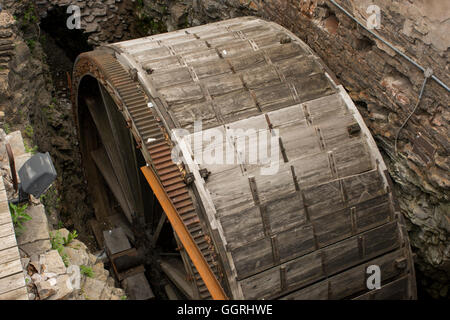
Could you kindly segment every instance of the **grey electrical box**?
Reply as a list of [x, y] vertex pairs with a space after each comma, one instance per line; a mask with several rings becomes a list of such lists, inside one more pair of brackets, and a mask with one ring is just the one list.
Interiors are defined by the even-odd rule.
[[46, 154], [38, 153], [33, 156], [27, 161], [24, 164], [19, 170], [18, 173], [20, 180], [21, 185], [21, 189], [25, 192], [32, 195], [37, 198], [48, 189], [56, 178], [57, 174], [53, 164], [50, 156], [48, 152]]

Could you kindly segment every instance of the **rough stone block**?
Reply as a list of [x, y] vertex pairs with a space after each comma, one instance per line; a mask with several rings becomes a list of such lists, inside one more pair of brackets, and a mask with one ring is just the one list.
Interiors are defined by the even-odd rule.
[[23, 252], [25, 252], [28, 256], [34, 254], [38, 255], [46, 252], [51, 249], [51, 245], [50, 240], [46, 239], [48, 240], [38, 240], [34, 242], [23, 244], [19, 246], [21, 254]]
[[97, 279], [87, 277], [83, 286], [83, 291], [86, 299], [91, 300], [99, 300], [105, 286], [105, 282], [101, 281]]
[[11, 133], [6, 136], [6, 142], [10, 144], [15, 158], [25, 153], [25, 150], [22, 136], [20, 131], [16, 131]]
[[65, 274], [58, 277], [55, 285], [56, 289], [56, 294], [50, 297], [49, 300], [61, 300], [66, 299], [71, 295], [74, 290], [71, 284], [69, 275]]
[[53, 250], [52, 250], [44, 254], [41, 254], [40, 257], [39, 261], [41, 266], [41, 270], [47, 273], [54, 273], [59, 275], [62, 274], [66, 273], [66, 268], [64, 263], [61, 257], [58, 252], [59, 251]]
[[77, 266], [84, 265], [88, 265], [89, 261], [89, 257], [86, 251], [81, 249], [76, 249], [69, 247], [65, 247], [64, 249], [64, 253], [66, 253], [68, 257], [69, 261], [69, 264], [74, 265], [79, 265]]
[[[46, 217], [45, 210], [43, 205], [39, 205], [35, 206], [31, 206], [27, 208], [26, 212], [30, 215], [32, 219], [23, 223], [24, 231], [17, 239], [19, 246], [24, 244], [28, 244], [33, 243], [39, 240], [48, 240], [49, 238], [48, 222]], [[26, 251], [29, 253], [34, 253]]]

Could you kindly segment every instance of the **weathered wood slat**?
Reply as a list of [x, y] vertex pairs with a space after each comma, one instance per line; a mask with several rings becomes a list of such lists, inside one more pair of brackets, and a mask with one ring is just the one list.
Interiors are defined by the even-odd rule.
[[0, 265], [4, 263], [9, 262], [15, 260], [20, 260], [20, 256], [19, 254], [18, 247], [16, 246], [11, 248], [5, 249], [0, 251]]
[[20, 287], [22, 288], [15, 289], [11, 291], [1, 294], [0, 295], [0, 300], [28, 300], [28, 295], [27, 288], [25, 287]]
[[411, 280], [411, 275], [407, 275], [384, 285], [380, 289], [371, 291], [364, 294], [360, 296], [355, 298], [355, 300], [406, 300], [411, 298], [407, 294], [409, 285]]
[[11, 275], [18, 273], [22, 273], [22, 267], [20, 258], [15, 260], [3, 263], [0, 264], [0, 278], [4, 278]]
[[22, 272], [3, 278], [0, 279], [0, 294], [1, 294], [20, 288], [25, 286], [25, 281]]
[[0, 250], [8, 249], [17, 245], [16, 241], [15, 234], [11, 234], [5, 237], [0, 237]]
[[[251, 299], [257, 297], [275, 297], [283, 291], [279, 283], [272, 283], [272, 288], [267, 288], [268, 284], [263, 282], [273, 278], [276, 274], [280, 272], [280, 267], [285, 267], [288, 286], [288, 291], [293, 288], [305, 286], [312, 282], [337, 273], [384, 253], [392, 250], [398, 247], [400, 243], [396, 221], [394, 222], [369, 231], [359, 235], [351, 237], [333, 245], [314, 251], [314, 246], [312, 238], [306, 239], [301, 246], [305, 255], [293, 259], [278, 266], [246, 278], [240, 281], [243, 290], [249, 294], [246, 298]], [[294, 257], [297, 253], [295, 249], [289, 253]], [[278, 237], [280, 243], [282, 233]], [[260, 271], [255, 269], [254, 273]]]
[[8, 236], [12, 234], [14, 234], [14, 228], [12, 222], [8, 222], [10, 223], [1, 224], [0, 227], [0, 237], [4, 237]]
[[9, 210], [8, 202], [6, 201], [1, 201], [0, 204], [0, 225], [6, 224], [10, 222], [11, 222], [11, 216]]

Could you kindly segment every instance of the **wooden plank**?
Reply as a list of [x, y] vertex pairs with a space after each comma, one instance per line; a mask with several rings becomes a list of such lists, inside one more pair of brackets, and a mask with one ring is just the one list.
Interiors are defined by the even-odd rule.
[[186, 281], [186, 274], [182, 270], [184, 269], [181, 267], [177, 267], [172, 260], [172, 262], [168, 261], [161, 261], [160, 264], [162, 270], [176, 286], [186, 297], [191, 300], [194, 299], [194, 294], [192, 286], [190, 283]]
[[242, 31], [246, 34], [247, 38], [251, 36], [252, 39], [260, 49], [273, 46], [275, 45], [279, 45], [281, 40], [285, 38], [287, 38], [286, 37], [285, 33], [281, 32], [277, 33], [270, 29], [265, 29], [268, 31], [254, 32], [253, 34], [253, 31], [250, 35], [246, 33], [248, 32]]
[[238, 75], [232, 74], [224, 74], [222, 75], [218, 75], [209, 77], [206, 79], [202, 80], [210, 95], [213, 96], [217, 96], [232, 92], [233, 91], [239, 90], [244, 88], [241, 80]]
[[248, 89], [256, 89], [262, 87], [266, 87], [272, 85], [279, 84], [281, 80], [277, 72], [273, 66], [267, 65], [261, 65], [251, 69], [247, 69], [241, 73], [243, 81]]
[[169, 283], [164, 286], [164, 288], [165, 292], [169, 300], [180, 300], [177, 295], [173, 286]]
[[90, 219], [88, 222], [90, 226], [96, 240], [99, 246], [99, 247], [103, 247], [104, 244], [103, 233], [102, 233], [105, 228], [96, 219]]
[[398, 250], [357, 266], [346, 271], [319, 282], [311, 286], [291, 293], [282, 299], [292, 299], [299, 300], [310, 299], [314, 300], [321, 299], [342, 299], [357, 294], [358, 292], [362, 293], [368, 290], [366, 286], [366, 279], [367, 275], [366, 270], [367, 266], [372, 265], [376, 265], [380, 266], [382, 279], [382, 282], [386, 282], [396, 276], [402, 273], [402, 271], [395, 267], [395, 260], [403, 255], [403, 250]]
[[[240, 167], [236, 167], [233, 169], [210, 175], [206, 183], [206, 187], [213, 201], [218, 214], [221, 215], [229, 215], [239, 211], [240, 209], [244, 209], [253, 206], [253, 200], [247, 177], [243, 177], [241, 171]], [[233, 179], [229, 179], [232, 175]]]
[[200, 63], [205, 63], [214, 61], [218, 61], [219, 57], [217, 51], [213, 48], [211, 48], [211, 49], [198, 52], [193, 52], [185, 53], [183, 56], [184, 61], [188, 64], [193, 63], [191, 62]]
[[299, 183], [300, 189], [303, 189], [313, 185], [322, 184], [329, 181], [333, 179], [332, 173], [330, 169], [329, 160], [328, 154], [324, 152], [310, 155], [297, 159], [290, 160], [290, 164], [294, 167]]
[[378, 170], [373, 170], [368, 172], [342, 179], [343, 186], [345, 189], [348, 205], [353, 205], [376, 197], [385, 194], [386, 192], [382, 177]]
[[318, 283], [311, 285], [302, 290], [296, 291], [281, 298], [281, 300], [328, 300], [328, 281], [323, 281]]
[[346, 209], [343, 209], [328, 215], [321, 217], [317, 219], [312, 222], [314, 226], [318, 243], [321, 248], [327, 245], [331, 244], [349, 237], [352, 235], [352, 232], [350, 216], [350, 210]]
[[225, 237], [227, 241], [230, 245], [230, 249], [241, 246], [247, 243], [264, 238], [264, 229], [260, 211], [258, 207], [252, 207], [242, 211], [240, 211], [236, 214], [228, 215], [220, 218], [221, 225], [222, 225]]
[[[129, 208], [123, 211], [126, 213], [134, 211], [131, 206], [133, 196], [130, 187], [127, 187], [128, 183], [126, 170], [120, 158], [120, 153], [118, 149], [118, 146], [115, 142], [115, 137], [107, 116], [102, 97], [96, 97], [96, 100], [90, 99], [86, 99], [86, 103], [100, 135], [103, 146], [104, 146], [114, 170], [114, 172], [121, 186], [121, 188], [127, 200], [126, 204]], [[90, 150], [96, 150], [97, 148]]]
[[271, 35], [273, 34], [273, 30], [270, 26], [258, 23], [259, 24], [253, 25], [244, 26], [238, 31], [241, 31], [248, 38], [252, 38], [256, 36], [262, 37], [261, 36], [262, 33], [266, 36]]
[[21, 260], [19, 259], [17, 259], [15, 260], [0, 264], [0, 278], [2, 278], [18, 273], [22, 273], [22, 267]]
[[213, 127], [217, 127], [220, 123], [219, 119], [217, 119], [212, 102], [210, 101], [204, 101], [204, 102], [173, 105], [169, 107], [169, 111], [173, 118], [177, 120], [179, 127], [187, 129], [193, 134], [195, 120], [196, 121], [201, 121], [203, 129], [208, 129]]
[[154, 234], [152, 238], [152, 247], [156, 247], [156, 243], [159, 238], [159, 236], [166, 221], [167, 221], [167, 217], [165, 213], [163, 212], [162, 211], [161, 216]]
[[367, 275], [366, 270], [367, 266], [372, 265], [379, 265], [381, 272], [381, 281], [384, 282], [402, 273], [403, 271], [395, 267], [395, 260], [404, 255], [402, 250], [399, 250], [392, 253], [388, 254], [342, 273], [341, 273], [334, 277], [330, 278], [330, 299], [343, 299], [359, 292], [367, 291], [366, 282]]
[[197, 52], [205, 50], [209, 48], [204, 40], [198, 40], [195, 38], [189, 41], [185, 41], [180, 43], [173, 44], [173, 39], [171, 45], [176, 54], [182, 54], [188, 52]]
[[210, 62], [204, 63], [206, 62], [193, 62], [191, 65], [195, 72], [195, 73], [199, 79], [210, 78], [208, 77], [226, 74], [231, 74], [232, 71], [229, 64], [225, 61], [217, 56], [217, 60]]
[[269, 202], [265, 205], [265, 209], [270, 226], [270, 230], [274, 233], [278, 233], [286, 230], [291, 229], [296, 226], [300, 226], [306, 222], [306, 216], [305, 211], [301, 197], [300, 193], [295, 193], [284, 196], [280, 194], [280, 199], [275, 199]]
[[271, 242], [269, 238], [264, 238], [264, 239], [256, 241], [241, 247], [232, 250], [231, 254], [236, 268], [238, 279], [241, 279], [254, 274], [260, 271], [272, 266], [274, 263], [272, 252], [272, 247]]
[[309, 125], [307, 125], [302, 106], [299, 104], [295, 105], [267, 113], [273, 128], [279, 128], [294, 125], [301, 129], [305, 128]]
[[344, 177], [359, 174], [373, 169], [373, 167], [370, 155], [365, 145], [362, 141], [353, 140], [346, 144], [341, 144], [333, 154], [337, 171], [338, 171], [339, 177]]
[[408, 288], [410, 281], [416, 281], [410, 279], [411, 275], [407, 275], [388, 283], [384, 285], [379, 289], [370, 291], [358, 297], [354, 298], [354, 300], [405, 300], [409, 299], [408, 294]]
[[304, 188], [303, 193], [305, 197], [305, 203], [308, 208], [311, 220], [317, 219], [331, 213], [345, 208], [345, 205], [343, 201], [339, 183], [338, 181], [330, 181], [332, 182], [325, 183], [318, 185]]
[[276, 62], [281, 60], [286, 59], [292, 58], [301, 55], [305, 55], [306, 51], [303, 49], [301, 47], [298, 43], [292, 42], [291, 43], [283, 44], [279, 46], [270, 47], [265, 49], [264, 50], [273, 62]]
[[278, 249], [281, 262], [284, 262], [299, 256], [301, 256], [311, 252], [315, 249], [315, 242], [314, 238], [313, 229], [311, 225], [306, 225], [304, 226], [296, 227], [290, 230], [277, 234]]
[[286, 150], [286, 153], [289, 160], [292, 161], [301, 157], [305, 157], [311, 155], [321, 152], [320, 143], [318, 136], [317, 136], [315, 128], [311, 127], [305, 127], [305, 123], [299, 123], [288, 126], [282, 127], [279, 129], [280, 135], [283, 141], [283, 145]]
[[364, 237], [364, 251], [365, 255], [373, 256], [380, 252], [395, 248], [399, 246], [400, 242], [399, 238], [397, 221], [385, 225], [383, 228], [378, 228], [374, 230], [367, 232]]
[[[14, 247], [2, 250], [0, 250], [0, 265], [4, 263], [16, 260], [20, 260], [20, 256], [17, 245], [16, 247], [15, 245]], [[0, 271], [1, 273], [1, 269]]]
[[0, 227], [0, 237], [5, 237], [12, 234], [15, 234], [14, 228], [12, 223], [10, 221], [9, 223], [1, 224]]
[[336, 91], [331, 84], [330, 80], [322, 73], [303, 78], [298, 79], [293, 82], [297, 93], [301, 102], [313, 100], [323, 96], [332, 94], [336, 92]]
[[7, 201], [4, 201], [0, 202], [0, 225], [7, 224], [5, 223], [9, 223], [13, 220], [11, 220], [11, 215], [9, 210], [9, 206]]
[[1, 294], [0, 295], [0, 300], [29, 300], [27, 288], [25, 287], [20, 287], [22, 288], [15, 289], [5, 293]]
[[275, 85], [271, 84], [265, 87], [260, 87], [257, 89], [253, 90], [257, 102], [261, 109], [265, 112], [271, 111], [279, 109], [293, 105], [295, 103], [290, 86], [286, 83], [280, 83]]
[[229, 93], [222, 96], [215, 97], [213, 101], [215, 106], [220, 112], [227, 123], [239, 120], [260, 114], [260, 113], [249, 91], [243, 90], [239, 90], [234, 92]]
[[179, 67], [177, 68], [173, 68], [169, 70], [157, 71], [154, 72], [149, 76], [155, 85], [155, 88], [158, 89], [166, 87], [174, 86], [193, 81], [188, 67]]
[[281, 289], [280, 282], [281, 284], [280, 272], [278, 268], [273, 268], [266, 271], [260, 273], [250, 278], [240, 281], [239, 284], [241, 286], [245, 299], [249, 300], [258, 298], [259, 299], [270, 295], [280, 291]]
[[310, 77], [322, 71], [319, 65], [316, 60], [313, 56], [309, 56], [298, 56], [288, 59], [280, 61], [275, 64], [279, 71], [284, 75], [285, 79], [289, 81], [294, 79], [306, 77]]
[[253, 51], [252, 47], [248, 41], [239, 39], [234, 39], [236, 40], [227, 41], [226, 43], [218, 45], [217, 46], [213, 44], [212, 46], [216, 47], [217, 51], [225, 58], [234, 57], [247, 54]]
[[[336, 117], [343, 117], [346, 115], [350, 115], [346, 107], [344, 102], [339, 94], [332, 94], [304, 103], [311, 118], [314, 125], [322, 125], [328, 120], [332, 120]], [[333, 121], [329, 121], [329, 125], [333, 125]]]
[[[316, 251], [311, 228], [305, 227], [300, 230], [292, 230], [289, 232], [281, 233], [277, 235], [280, 257], [288, 261], [278, 266], [272, 265], [271, 269], [268, 269], [262, 273], [272, 270], [271, 274], [275, 274], [274, 269], [279, 271], [279, 267], [284, 267], [286, 271], [286, 281], [288, 286], [287, 291], [293, 290], [299, 287], [306, 286], [311, 283], [327, 276], [331, 276], [343, 271], [356, 265], [399, 247], [399, 237], [396, 222], [391, 223], [350, 238], [344, 240]], [[261, 287], [259, 274], [254, 274], [241, 280], [243, 291], [246, 287], [251, 294], [254, 286], [257, 288]], [[273, 298], [282, 293], [278, 291], [280, 284], [274, 283], [271, 293], [265, 298]], [[287, 238], [291, 243], [291, 248], [282, 248]], [[363, 247], [361, 251], [359, 238], [363, 238], [361, 242]], [[309, 236], [304, 235], [309, 229]], [[293, 235], [297, 231], [297, 238]], [[255, 252], [253, 256], [259, 256]], [[246, 252], [250, 254], [251, 249]], [[255, 273], [262, 270], [255, 270]], [[246, 263], [242, 260], [242, 264]]]
[[[121, 162], [120, 165], [125, 173], [126, 177], [126, 182], [118, 181], [125, 187], [124, 194], [131, 202], [129, 206], [134, 214], [141, 217], [144, 213], [140, 184], [139, 181], [139, 170], [135, 155], [135, 141], [126, 126], [126, 123], [121, 112], [118, 110], [116, 105], [112, 98], [102, 85], [99, 84], [100, 91], [102, 98], [110, 123], [119, 158]], [[132, 215], [128, 216], [130, 223], [131, 223], [133, 219]], [[114, 163], [112, 163], [113, 169], [114, 167]]]
[[205, 37], [203, 40], [207, 41], [210, 46], [214, 48], [221, 45], [228, 43], [231, 41], [236, 40], [234, 35], [231, 33], [227, 32], [225, 33], [214, 35], [210, 35], [209, 37]]
[[0, 250], [2, 250], [16, 246], [17, 246], [16, 238], [14, 234], [11, 234], [5, 237], [0, 237]]
[[120, 205], [129, 220], [131, 217], [131, 212], [129, 207], [124, 193], [118, 181], [111, 164], [105, 149], [102, 146], [101, 148], [93, 151], [91, 153], [92, 158], [97, 166], [108, 185], [108, 186]]
[[166, 47], [155, 47], [157, 48], [152, 48], [145, 50], [140, 51], [133, 53], [133, 55], [137, 60], [141, 57], [145, 56], [146, 60], [148, 58], [159, 58], [166, 57], [171, 55], [170, 50]]
[[359, 232], [367, 230], [376, 226], [387, 222], [391, 220], [391, 209], [389, 201], [389, 194], [383, 195], [358, 204], [355, 206], [356, 214], [356, 220], [357, 228]]
[[266, 64], [266, 61], [263, 53], [259, 51], [255, 51], [257, 52], [251, 52], [247, 55], [241, 56], [235, 58], [231, 58], [227, 59], [233, 68], [236, 72], [248, 69], [252, 69]]
[[308, 255], [301, 257], [290, 262], [286, 263], [287, 277], [287, 281], [288, 287], [299, 286], [312, 282], [322, 277], [326, 276], [322, 267], [322, 260], [320, 252], [316, 251]]
[[0, 279], [0, 294], [2, 294], [25, 286], [25, 281], [22, 272], [3, 278]]
[[[356, 138], [350, 136], [348, 130], [349, 126], [355, 123], [353, 116], [348, 114], [344, 115], [340, 115], [336, 113], [331, 113], [330, 111], [329, 118], [319, 121], [315, 118], [311, 116], [310, 117], [313, 125], [320, 128], [326, 147], [330, 150], [333, 150], [334, 148], [344, 146], [351, 142]], [[360, 134], [356, 136], [360, 138]], [[359, 140], [358, 138], [355, 140]]]
[[189, 83], [171, 87], [161, 88], [159, 91], [164, 99], [170, 104], [174, 104], [185, 103], [194, 101], [202, 99], [204, 97], [203, 93], [199, 84], [195, 83]]
[[[295, 185], [293, 179], [290, 167], [284, 164], [281, 164], [278, 171], [276, 175], [265, 175], [261, 174], [260, 169], [250, 173], [255, 176], [256, 183], [261, 204], [264, 204], [270, 201], [293, 195], [296, 191]], [[302, 205], [301, 201], [298, 205]]]
[[143, 69], [149, 73], [153, 72], [155, 70], [162, 70], [170, 68], [182, 67], [181, 66], [180, 62], [176, 56], [167, 56], [169, 57], [158, 58], [142, 59], [141, 63], [143, 67]]

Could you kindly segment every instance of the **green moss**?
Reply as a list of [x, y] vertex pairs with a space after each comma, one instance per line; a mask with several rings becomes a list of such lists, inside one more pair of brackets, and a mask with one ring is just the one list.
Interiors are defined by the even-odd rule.
[[137, 22], [137, 26], [138, 30], [142, 35], [155, 34], [163, 33], [167, 32], [167, 30], [166, 26], [163, 21], [157, 21], [153, 18], [145, 14], [143, 14], [143, 15]]
[[32, 126], [29, 124], [25, 127], [24, 131], [26, 135], [30, 138], [33, 138], [34, 134], [34, 130]]
[[94, 273], [91, 267], [86, 266], [84, 265], [80, 265], [80, 270], [81, 274], [86, 276], [92, 278], [94, 277]]

